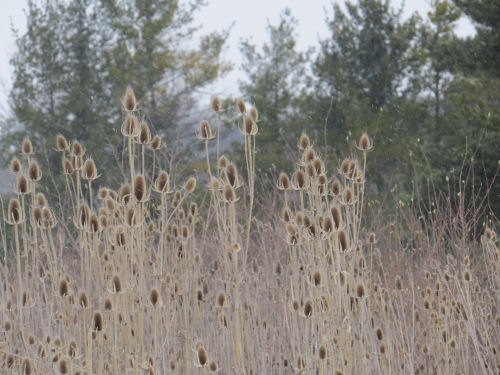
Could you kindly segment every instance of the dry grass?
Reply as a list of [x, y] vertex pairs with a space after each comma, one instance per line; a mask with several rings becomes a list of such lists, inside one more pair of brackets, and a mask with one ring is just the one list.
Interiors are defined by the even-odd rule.
[[[299, 155], [293, 177], [281, 174], [276, 185], [282, 195], [280, 214], [270, 214], [271, 220], [253, 217], [255, 190], [255, 145], [259, 119], [256, 109], [247, 110], [243, 101], [238, 101], [239, 125], [245, 144], [245, 174], [239, 174], [235, 165], [217, 153], [215, 162], [210, 160], [209, 143], [218, 138], [220, 102], [216, 98], [212, 104], [218, 128], [213, 132], [208, 122], [202, 122], [197, 137], [205, 144], [207, 185], [196, 188], [198, 176], [188, 178], [180, 187], [171, 186], [169, 171], [163, 170], [156, 156], [162, 146], [158, 137], [152, 137], [146, 123], [138, 120], [134, 92], [128, 89], [123, 101], [124, 122], [121, 129], [128, 146], [128, 178], [117, 190], [102, 187], [95, 191], [98, 169], [77, 140], [70, 145], [61, 135], [56, 139], [66, 180], [65, 202], [72, 202], [69, 211], [57, 216], [36, 185], [41, 177], [29, 140], [23, 142], [21, 161], [14, 161], [10, 167], [17, 177], [15, 193], [4, 214], [10, 236], [3, 235], [7, 254], [0, 278], [0, 367], [2, 374], [204, 374], [218, 371], [225, 374], [499, 374], [500, 351], [500, 249], [494, 231], [485, 228], [479, 246], [460, 235], [458, 256], [436, 257], [413, 265], [400, 242], [380, 241], [362, 227], [365, 175], [371, 142], [365, 134], [358, 143], [358, 156], [347, 159], [331, 175], [305, 135], [298, 141]], [[413, 233], [421, 254], [440, 246], [413, 220]], [[192, 198], [206, 196], [206, 204], [199, 208]], [[151, 153], [153, 163], [144, 162]]]

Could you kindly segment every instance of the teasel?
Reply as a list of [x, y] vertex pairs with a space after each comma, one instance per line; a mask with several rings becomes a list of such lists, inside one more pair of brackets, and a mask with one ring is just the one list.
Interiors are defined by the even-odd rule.
[[83, 166], [84, 162], [83, 161], [83, 157], [82, 155], [76, 156], [78, 155], [71, 155], [71, 163], [72, 165], [74, 170], [80, 170]]
[[76, 140], [73, 140], [71, 150], [71, 155], [75, 156], [80, 157], [84, 155], [85, 151], [81, 144]]
[[346, 176], [347, 176], [350, 170], [350, 165], [351, 161], [348, 159], [344, 159], [341, 164], [339, 169], [339, 173], [345, 177]]
[[286, 190], [290, 189], [290, 182], [289, 178], [287, 174], [283, 172], [281, 172], [278, 178], [277, 187], [280, 190]]
[[36, 194], [36, 202], [37, 206], [42, 208], [46, 206], [48, 206], [47, 200], [45, 196], [42, 192], [40, 192]]
[[213, 96], [211, 102], [211, 110], [214, 112], [219, 113], [221, 110], [221, 102], [219, 97], [217, 96]]
[[142, 174], [138, 174], [135, 178], [134, 180], [133, 189], [133, 194], [135, 198], [136, 201], [141, 203], [146, 202], [149, 198], [147, 191], [145, 178]]
[[306, 189], [308, 184], [308, 180], [306, 175], [303, 171], [299, 170], [296, 170], [293, 175], [292, 177], [293, 187], [295, 190], [304, 190]]
[[42, 225], [42, 209], [39, 207], [34, 207], [32, 210], [32, 215], [34, 223], [40, 228]]
[[212, 133], [212, 129], [210, 123], [206, 120], [202, 120], [204, 121], [201, 121], [197, 135], [196, 135], [198, 139], [203, 140], [210, 140], [215, 138], [215, 135]]
[[146, 122], [145, 120], [142, 120], [139, 125], [139, 129], [138, 133], [135, 138], [135, 142], [140, 144], [142, 145], [146, 145], [150, 143], [151, 141], [151, 133], [149, 127]]
[[85, 204], [80, 204], [78, 207], [77, 212], [77, 216], [75, 222], [75, 226], [80, 229], [86, 228], [89, 223], [90, 219], [91, 212], [89, 207]]
[[117, 226], [116, 227], [114, 233], [114, 244], [117, 246], [122, 247], [126, 245], [126, 238], [125, 229], [123, 226], [119, 225]]
[[24, 213], [21, 208], [21, 206], [18, 199], [16, 198], [11, 198], [9, 202], [8, 208], [7, 223], [14, 225], [21, 224], [24, 220]]
[[67, 141], [63, 134], [58, 134], [56, 137], [56, 151], [61, 152], [67, 151], [69, 148], [68, 142]]
[[63, 158], [62, 161], [62, 173], [65, 175], [69, 175], [73, 173], [74, 172], [74, 168], [73, 164], [69, 159], [65, 158]]
[[226, 203], [233, 203], [237, 200], [236, 197], [235, 192], [232, 186], [227, 184], [224, 186], [223, 193], [223, 198]]
[[234, 188], [238, 188], [240, 185], [238, 173], [236, 167], [233, 162], [226, 165], [226, 166], [223, 170], [222, 176], [225, 181]]
[[30, 191], [30, 183], [28, 179], [24, 174], [21, 174], [17, 176], [15, 185], [14, 192], [19, 195], [25, 195], [29, 193]]
[[138, 120], [136, 116], [132, 114], [128, 114], [122, 124], [121, 128], [121, 132], [123, 136], [130, 138], [136, 137], [139, 134], [140, 130], [139, 124]]
[[32, 143], [29, 138], [25, 138], [22, 143], [21, 150], [22, 154], [26, 156], [29, 156], [33, 154], [34, 152]]
[[195, 365], [197, 367], [205, 367], [208, 363], [208, 357], [205, 349], [202, 345], [197, 348], [197, 353]]
[[316, 153], [312, 147], [309, 147], [305, 149], [302, 155], [302, 160], [301, 160], [304, 165], [309, 164], [307, 163], [313, 162], [316, 158]]
[[343, 197], [343, 204], [347, 205], [351, 205], [355, 203], [355, 199], [354, 194], [351, 188], [348, 188], [344, 190]]
[[62, 297], [67, 297], [69, 294], [69, 287], [68, 283], [65, 279], [61, 279], [59, 283], [59, 289], [58, 287], [59, 296]]
[[101, 312], [97, 311], [94, 313], [93, 320], [93, 331], [97, 332], [101, 332], [103, 329], [104, 324], [104, 320], [102, 315]]
[[85, 161], [81, 173], [83, 179], [90, 181], [92, 181], [98, 178], [95, 162], [90, 158]]
[[121, 205], [124, 206], [128, 205], [128, 204], [130, 201], [131, 196], [131, 192], [130, 185], [128, 184], [122, 184], [120, 188], [118, 194], [118, 200]]
[[346, 233], [344, 232], [346, 231], [341, 230], [342, 231], [338, 232], [339, 250], [341, 250], [343, 252], [348, 250], [349, 248], [349, 241]]
[[170, 180], [169, 175], [166, 171], [162, 170], [161, 170], [155, 182], [154, 189], [156, 191], [160, 193], [170, 193]]
[[189, 194], [193, 192], [195, 190], [196, 186], [196, 178], [192, 177], [190, 177], [186, 182], [183, 187], [184, 190]]
[[54, 228], [57, 223], [57, 221], [55, 217], [49, 207], [45, 206], [46, 207], [43, 207], [41, 212], [42, 224], [42, 228], [46, 229], [50, 229]]
[[9, 168], [12, 173], [16, 174], [21, 171], [22, 167], [21, 163], [17, 157], [14, 157], [11, 161]]
[[365, 152], [372, 150], [373, 146], [373, 145], [370, 139], [366, 133], [364, 133], [360, 138], [357, 148]]
[[89, 233], [98, 233], [102, 231], [102, 229], [100, 221], [97, 215], [96, 214], [92, 214], [90, 218], [89, 224], [87, 229]]
[[79, 295], [78, 302], [78, 307], [79, 305], [82, 309], [86, 309], [90, 307], [89, 300], [87, 294], [83, 291], [81, 291]]
[[305, 133], [301, 133], [303, 134], [299, 137], [298, 146], [299, 150], [304, 150], [311, 146], [311, 143], [309, 138]]
[[247, 111], [245, 101], [244, 103], [243, 99], [238, 99], [236, 104], [237, 112], [237, 113], [245, 115]]
[[153, 308], [155, 308], [161, 306], [161, 300], [160, 295], [157, 289], [152, 289], [150, 292], [149, 297], [149, 301], [151, 304]]
[[224, 155], [223, 155], [219, 157], [217, 163], [218, 169], [222, 170], [222, 169], [226, 168], [226, 167], [228, 164], [229, 163], [227, 159]]
[[253, 117], [245, 117], [243, 125], [243, 129], [240, 130], [243, 135], [248, 136], [252, 136], [256, 135], [258, 131], [258, 127], [256, 123], [252, 118]]

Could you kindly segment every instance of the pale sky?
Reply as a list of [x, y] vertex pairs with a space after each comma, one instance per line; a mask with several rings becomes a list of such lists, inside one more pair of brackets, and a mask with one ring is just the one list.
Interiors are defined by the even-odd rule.
[[[286, 7], [291, 8], [292, 14], [298, 21], [297, 29], [299, 50], [304, 50], [309, 46], [317, 47], [319, 38], [328, 37], [328, 31], [325, 22], [325, 15], [332, 16], [331, 0], [208, 0], [209, 4], [200, 11], [195, 18], [195, 23], [203, 25], [203, 30], [211, 31], [229, 27], [234, 22], [224, 57], [235, 65], [234, 70], [227, 76], [208, 89], [211, 93], [228, 94], [238, 94], [238, 80], [245, 78], [239, 68], [241, 58], [239, 50], [239, 41], [243, 38], [251, 38], [254, 44], [261, 45], [267, 40], [266, 27], [268, 19], [272, 24], [277, 24], [281, 10]], [[0, 0], [0, 115], [4, 115], [8, 112], [7, 103], [7, 96], [11, 86], [11, 78], [12, 70], [9, 64], [10, 59], [15, 50], [15, 40], [11, 31], [11, 25], [22, 33], [25, 29], [25, 16], [23, 10], [26, 6], [26, 0]], [[430, 9], [430, 0], [406, 0], [404, 13], [407, 17], [417, 10], [424, 18]], [[474, 28], [468, 20], [460, 19], [458, 26], [458, 32], [460, 36], [473, 34]], [[400, 6], [403, 0], [392, 0], [393, 6]], [[336, 0], [337, 3], [343, 4], [344, 0]]]

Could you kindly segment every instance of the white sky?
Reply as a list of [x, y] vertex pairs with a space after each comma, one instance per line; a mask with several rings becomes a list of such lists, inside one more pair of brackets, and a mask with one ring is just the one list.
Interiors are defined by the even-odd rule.
[[[328, 31], [325, 22], [325, 15], [332, 16], [331, 0], [208, 0], [209, 4], [200, 11], [195, 18], [197, 23], [203, 25], [203, 29], [207, 31], [218, 30], [229, 27], [234, 21], [224, 58], [234, 63], [234, 70], [222, 80], [207, 90], [211, 93], [228, 94], [238, 94], [238, 80], [244, 78], [239, 68], [241, 61], [239, 49], [239, 41], [243, 38], [251, 38], [254, 44], [260, 45], [267, 40], [266, 27], [268, 19], [273, 25], [278, 22], [281, 10], [286, 7], [290, 7], [293, 15], [298, 21], [297, 29], [299, 50], [303, 50], [310, 46], [318, 47], [318, 39], [328, 36]], [[10, 58], [15, 51], [15, 39], [12, 34], [11, 27], [18, 29], [22, 33], [25, 29], [25, 16], [23, 10], [26, 6], [26, 0], [0, 0], [0, 114], [7, 114], [7, 98], [11, 85], [11, 78], [12, 70], [9, 64]], [[404, 10], [405, 17], [417, 11], [424, 17], [430, 9], [430, 0], [406, 0]], [[462, 18], [458, 25], [458, 32], [460, 36], [473, 34], [474, 28], [468, 20]], [[393, 0], [392, 3], [396, 6], [402, 5], [402, 0]], [[335, 0], [343, 4], [344, 0]]]

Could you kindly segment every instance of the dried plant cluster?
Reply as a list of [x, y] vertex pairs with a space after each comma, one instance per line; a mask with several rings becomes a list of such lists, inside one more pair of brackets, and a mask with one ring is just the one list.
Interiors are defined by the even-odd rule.
[[[244, 100], [237, 101], [238, 124], [244, 140], [245, 173], [240, 175], [235, 164], [219, 153], [219, 140], [221, 101], [215, 97], [210, 105], [216, 120], [216, 129], [203, 120], [196, 135], [205, 147], [208, 186], [197, 189], [197, 176], [190, 177], [179, 187], [173, 186], [169, 172], [161, 168], [155, 154], [163, 147], [160, 137], [152, 136], [147, 123], [141, 117], [133, 91], [128, 88], [122, 102], [124, 118], [121, 130], [127, 144], [129, 176], [117, 190], [95, 186], [100, 173], [82, 145], [58, 135], [56, 151], [60, 153], [71, 212], [56, 214], [36, 185], [42, 177], [29, 139], [23, 141], [20, 159], [14, 158], [9, 169], [16, 175], [15, 194], [8, 203], [4, 215], [9, 227], [8, 256], [0, 278], [0, 371], [7, 374], [203, 374], [217, 372], [228, 374], [445, 374], [465, 373], [498, 374], [500, 363], [500, 305], [500, 250], [495, 232], [487, 228], [481, 239], [481, 256], [472, 262], [467, 254], [422, 271], [416, 268], [396, 277], [386, 270], [383, 256], [389, 251], [378, 248], [376, 234], [367, 234], [362, 227], [367, 156], [373, 145], [368, 135], [363, 135], [357, 144], [358, 154], [344, 160], [332, 175], [305, 134], [298, 141], [299, 159], [291, 177], [282, 172], [276, 186], [282, 193], [282, 211], [272, 221], [254, 218], [255, 176], [255, 149], [259, 118], [256, 108], [247, 109]], [[209, 142], [216, 142], [216, 161], [210, 161]], [[201, 208], [192, 200], [194, 196], [208, 198]], [[146, 153], [152, 153], [153, 164], [146, 163]], [[72, 242], [62, 228], [71, 227]]]

